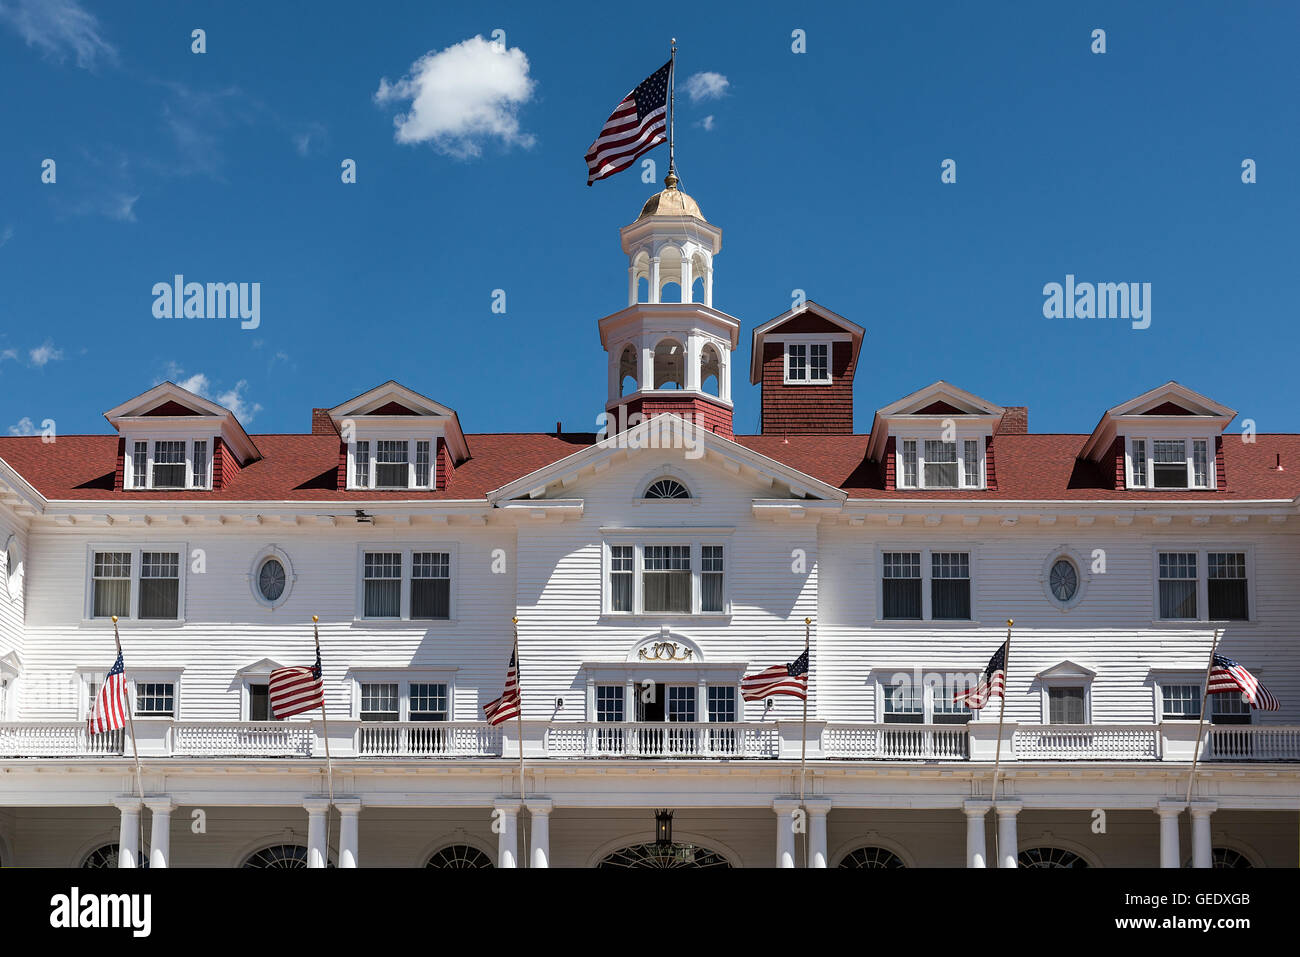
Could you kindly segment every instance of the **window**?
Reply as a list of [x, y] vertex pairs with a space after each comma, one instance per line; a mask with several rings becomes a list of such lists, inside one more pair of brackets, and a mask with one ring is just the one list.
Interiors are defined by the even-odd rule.
[[615, 612], [633, 612], [633, 546], [610, 546], [610, 611]]
[[908, 437], [899, 439], [899, 454], [897, 487], [924, 489], [978, 489], [984, 487], [984, 461], [983, 440], [976, 438], [963, 438], [951, 441], [941, 438], [918, 438]]
[[136, 687], [136, 714], [143, 717], [152, 716], [175, 717], [175, 685], [171, 683], [139, 683]]
[[1203, 688], [1200, 683], [1188, 683], [1184, 684], [1161, 684], [1161, 720], [1196, 720], [1200, 719]]
[[141, 572], [139, 602], [139, 618], [144, 619], [179, 619], [179, 552], [149, 552], [141, 553]]
[[736, 689], [735, 685], [710, 685], [707, 689], [708, 699], [709, 721], [717, 723], [734, 722], [738, 720]]
[[1209, 620], [1247, 620], [1249, 616], [1247, 588], [1246, 555], [1240, 552], [1208, 552], [1207, 557]]
[[931, 554], [932, 566], [931, 596], [932, 600], [932, 618], [936, 620], [969, 620], [971, 616], [969, 554], [957, 552], [935, 552]]
[[982, 485], [979, 449], [979, 443], [975, 440], [964, 440], [963, 447], [963, 467], [964, 485], [968, 487], [978, 487]]
[[788, 382], [808, 381], [807, 344], [787, 344], [787, 373], [786, 377]]
[[354, 458], [354, 486], [361, 488], [370, 488], [370, 443], [366, 441], [357, 441], [355, 445]]
[[1183, 440], [1154, 440], [1153, 445], [1153, 459], [1152, 470], [1154, 488], [1188, 488], [1186, 444]]
[[1159, 556], [1159, 611], [1161, 619], [1197, 619], [1197, 553], [1161, 552]]
[[825, 384], [831, 382], [830, 363], [831, 345], [827, 342], [788, 342], [785, 347], [786, 365], [785, 383], [810, 384]]
[[968, 690], [955, 676], [939, 682], [927, 682], [918, 684], [905, 674], [897, 674], [879, 682], [880, 694], [879, 704], [883, 722], [889, 724], [965, 724], [971, 720], [972, 712], [965, 705], [954, 702], [953, 698], [959, 691]]
[[125, 473], [129, 481], [127, 488], [138, 490], [152, 489], [163, 490], [176, 490], [190, 488], [205, 489], [210, 487], [211, 443], [209, 439], [169, 438], [165, 439], [134, 439], [127, 443], [128, 454]]
[[723, 547], [714, 545], [701, 546], [701, 612], [723, 612]]
[[265, 559], [258, 571], [257, 584], [259, 594], [269, 603], [276, 603], [284, 594], [287, 578], [284, 566], [278, 559], [273, 557]]
[[430, 483], [430, 442], [426, 440], [416, 441], [416, 462], [415, 483], [417, 487], [427, 487]]
[[1065, 558], [1059, 558], [1053, 563], [1049, 572], [1049, 588], [1052, 595], [1060, 604], [1065, 605], [1072, 601], [1078, 592], [1079, 584], [1079, 573], [1073, 562]]
[[673, 479], [665, 478], [651, 483], [646, 490], [644, 497], [648, 499], [691, 499], [690, 491], [680, 482]]
[[958, 677], [944, 678], [943, 683], [934, 683], [932, 694], [932, 715], [931, 722], [937, 724], [963, 724], [971, 721], [972, 711], [964, 704], [954, 701], [956, 695], [970, 690], [968, 683]]
[[922, 594], [920, 564], [920, 553], [886, 552], [883, 557], [884, 567], [882, 587], [883, 607], [883, 619], [922, 619]]
[[193, 488], [208, 488], [208, 445], [206, 440], [195, 440], [193, 444]]
[[1206, 440], [1193, 440], [1193, 485], [1199, 488], [1208, 487], [1208, 480], [1207, 469], [1208, 463], [1207, 444]]
[[1062, 724], [1077, 725], [1086, 724], [1085, 696], [1086, 690], [1083, 686], [1049, 686], [1047, 690], [1048, 712], [1048, 724]]
[[408, 712], [410, 721], [447, 721], [449, 712], [448, 701], [448, 685], [443, 683], [412, 682], [409, 687], [409, 699]]
[[1230, 725], [1251, 724], [1252, 710], [1250, 704], [1242, 699], [1241, 695], [1236, 693], [1218, 693], [1210, 695], [1211, 709], [1211, 723], [1218, 725]]
[[146, 488], [148, 484], [148, 442], [136, 441], [133, 445], [132, 474], [132, 488]]
[[159, 489], [185, 488], [185, 442], [168, 440], [154, 442], [153, 487]]
[[911, 681], [884, 685], [884, 723], [894, 723], [920, 724], [924, 722], [924, 713], [922, 689]]
[[406, 441], [378, 440], [375, 465], [376, 479], [376, 488], [405, 488], [409, 486], [408, 463], [408, 450]]
[[903, 444], [903, 486], [908, 487], [916, 487], [918, 471], [917, 442], [913, 439], [904, 439]]
[[400, 716], [398, 682], [362, 682], [361, 687], [361, 697], [360, 720], [365, 721], [398, 721]]
[[1215, 478], [1210, 457], [1212, 438], [1128, 438], [1129, 488], [1176, 489], [1210, 489], [1215, 487]]
[[130, 617], [131, 566], [131, 552], [96, 552], [94, 555], [92, 617], [103, 618], [114, 616]]
[[415, 552], [412, 557], [411, 608], [410, 618], [415, 619], [435, 619], [444, 620], [450, 618], [450, 554], [443, 552]]
[[266, 721], [273, 720], [269, 704], [269, 686], [265, 684], [248, 684], [248, 721]]
[[364, 558], [364, 613], [366, 618], [399, 618], [401, 614], [402, 558], [401, 553], [386, 553], [366, 552]]
[[595, 717], [597, 722], [608, 723], [621, 722], [625, 720], [625, 691], [622, 685], [598, 685], [596, 689], [596, 712]]
[[691, 547], [686, 545], [644, 545], [643, 577], [644, 611], [649, 612], [689, 613], [691, 609]]
[[1134, 440], [1132, 444], [1132, 466], [1133, 482], [1135, 487], [1146, 487], [1147, 481], [1146, 463], [1147, 459], [1145, 440]]
[[436, 471], [434, 464], [435, 441], [431, 439], [395, 438], [357, 439], [350, 448], [350, 476], [348, 489], [398, 490], [403, 489], [432, 489], [436, 487]]
[[956, 456], [956, 443], [937, 440], [926, 440], [924, 444], [925, 465], [924, 469], [925, 487], [937, 489], [954, 488], [958, 487], [958, 472]]
[[696, 721], [696, 688], [692, 686], [669, 685], [667, 688], [666, 717], [669, 722], [677, 722], [692, 723]]

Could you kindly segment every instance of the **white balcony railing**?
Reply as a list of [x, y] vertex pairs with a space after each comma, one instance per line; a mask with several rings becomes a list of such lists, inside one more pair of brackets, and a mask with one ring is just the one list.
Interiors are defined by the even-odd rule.
[[773, 724], [658, 722], [619, 723], [575, 723], [551, 723], [545, 734], [545, 754], [555, 757], [748, 758], [775, 758], [778, 753], [778, 730]]
[[241, 756], [304, 757], [311, 755], [314, 733], [311, 723], [274, 721], [256, 722], [205, 722], [177, 721], [173, 724], [171, 753], [178, 756]]
[[90, 755], [122, 755], [125, 731], [121, 730], [92, 735], [88, 731], [84, 721], [68, 722], [14, 722], [0, 723], [0, 757], [56, 757]]
[[355, 753], [360, 756], [421, 757], [489, 757], [502, 755], [502, 735], [500, 730], [482, 723], [432, 722], [375, 722], [359, 724], [356, 734]]
[[1280, 726], [1229, 726], [1213, 726], [1207, 729], [1209, 741], [1205, 761], [1300, 761], [1300, 728]]
[[1013, 738], [1013, 750], [1017, 760], [1157, 760], [1160, 756], [1158, 727], [1146, 725], [1021, 725], [1016, 728]]
[[835, 759], [930, 760], [965, 760], [969, 755], [968, 735], [966, 725], [868, 724], [833, 724], [826, 727], [822, 735], [822, 750], [825, 757]]

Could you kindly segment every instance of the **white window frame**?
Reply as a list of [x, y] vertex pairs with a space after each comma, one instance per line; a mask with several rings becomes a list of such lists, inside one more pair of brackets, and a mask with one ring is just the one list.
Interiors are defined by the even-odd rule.
[[[208, 491], [212, 490], [213, 474], [213, 465], [217, 435], [202, 434], [149, 433], [124, 434], [125, 446], [124, 455], [123, 489], [133, 491], [152, 490], [167, 491], [193, 490]], [[155, 443], [162, 441], [185, 442], [185, 482], [183, 486], [156, 489], [154, 478]], [[134, 472], [134, 447], [137, 442], [146, 442], [146, 480], [143, 486], [136, 486]], [[207, 462], [203, 486], [195, 485], [194, 446], [196, 441], [207, 443]]]
[[[96, 552], [128, 552], [131, 556], [130, 602], [128, 615], [123, 617], [137, 627], [176, 627], [184, 624], [186, 619], [186, 592], [188, 567], [191, 557], [187, 542], [133, 544], [102, 542], [93, 542], [86, 545], [84, 579], [84, 593], [82, 625], [99, 625], [111, 619], [93, 617], [94, 599], [94, 558]], [[139, 619], [139, 601], [142, 552], [174, 552], [178, 554], [178, 576], [177, 619]]]
[[[1144, 434], [1124, 435], [1125, 469], [1125, 489], [1161, 492], [1169, 492], [1181, 490], [1212, 491], [1217, 489], [1217, 474], [1216, 435], [1208, 434], [1166, 433], [1154, 430]], [[1181, 441], [1185, 443], [1185, 460], [1189, 485], [1183, 487], [1159, 488], [1155, 486], [1154, 461], [1154, 443], [1158, 441]], [[1194, 457], [1195, 441], [1206, 441], [1206, 485], [1193, 485], [1195, 476]], [[1144, 441], [1145, 473], [1146, 484], [1140, 485], [1135, 483], [1133, 441]]]
[[[732, 614], [732, 588], [733, 570], [730, 540], [734, 528], [705, 529], [685, 527], [679, 529], [602, 529], [601, 556], [601, 615], [619, 619], [642, 618], [686, 618], [690, 617], [725, 618]], [[644, 550], [646, 545], [681, 545], [690, 547], [691, 561], [691, 610], [687, 612], [657, 612], [644, 610]], [[631, 611], [616, 611], [612, 609], [612, 590], [610, 586], [612, 563], [611, 547], [616, 545], [633, 546], [633, 607]], [[721, 611], [702, 611], [702, 546], [720, 546], [723, 551], [723, 598]]]
[[[362, 543], [357, 545], [356, 556], [354, 621], [371, 625], [381, 625], [385, 623], [412, 625], [424, 627], [444, 626], [457, 622], [457, 597], [459, 577], [458, 542], [390, 543]], [[441, 552], [449, 554], [449, 616], [444, 619], [411, 619], [410, 614], [413, 554], [421, 552]], [[402, 558], [400, 616], [396, 618], [386, 617], [366, 617], [365, 612], [365, 553], [399, 553]]]
[[1057, 688], [1083, 688], [1084, 726], [1093, 724], [1092, 687], [1094, 676], [1085, 674], [1059, 674], [1057, 675], [1039, 676], [1041, 706], [1040, 723], [1045, 726], [1050, 725], [1050, 703], [1049, 690]]
[[[887, 688], [895, 684], [914, 684], [921, 678], [921, 726], [935, 726], [935, 697], [949, 677], [957, 678], [956, 669], [943, 669], [915, 667], [910, 669], [876, 669], [872, 676], [875, 705], [876, 723], [885, 724]], [[968, 708], [965, 713], [969, 715], [968, 722], [976, 722], [980, 711]], [[925, 675], [942, 675], [943, 681], [939, 682], [925, 681]], [[944, 722], [944, 726], [962, 727], [966, 722]], [[897, 722], [899, 726], [906, 727], [908, 722]], [[944, 712], [950, 714], [963, 712]]]
[[[877, 627], [930, 625], [936, 623], [945, 627], [950, 626], [962, 628], [980, 625], [979, 588], [979, 546], [973, 543], [942, 543], [919, 546], [915, 544], [886, 543], [877, 545], [875, 557], [875, 623]], [[957, 552], [966, 553], [969, 559], [971, 616], [970, 620], [958, 619], [932, 619], [932, 591], [931, 582], [933, 570], [932, 553], [942, 553]], [[883, 618], [884, 554], [888, 552], [920, 553], [922, 597], [922, 617], [918, 619]]]
[[[297, 578], [293, 565], [285, 551], [277, 545], [271, 544], [260, 549], [252, 562], [248, 575], [250, 589], [256, 603], [267, 609], [278, 608], [287, 602]], [[270, 559], [276, 559], [284, 569], [286, 578], [284, 589], [279, 598], [272, 601], [267, 599], [261, 592], [259, 585], [259, 575], [263, 564]]]
[[[346, 486], [349, 490], [400, 491], [404, 489], [415, 491], [437, 491], [438, 451], [438, 434], [427, 435], [403, 433], [390, 435], [382, 432], [368, 432], [354, 437], [347, 445], [347, 479]], [[390, 487], [377, 485], [378, 466], [377, 459], [379, 441], [405, 441], [407, 446], [407, 486]], [[424, 485], [416, 484], [416, 466], [417, 442], [429, 442], [429, 482]], [[368, 443], [368, 485], [359, 485], [356, 479], [356, 446], [358, 441]]]
[[[182, 719], [182, 679], [183, 669], [162, 669], [141, 671], [128, 675], [127, 684], [129, 699], [134, 717], [142, 721], [178, 721]], [[137, 695], [139, 686], [148, 684], [170, 684], [173, 688], [173, 711], [171, 715], [164, 715], [141, 713], [138, 709]]]
[[[945, 440], [942, 428], [921, 430], [912, 430], [895, 437], [895, 489], [915, 490], [966, 491], [986, 489], [987, 485], [987, 442], [989, 433], [958, 430], [954, 438]], [[940, 486], [930, 490], [925, 481], [925, 444], [926, 440], [952, 442], [955, 446], [955, 451], [958, 482], [956, 487]], [[904, 441], [916, 442], [917, 476], [915, 485], [905, 485], [904, 453], [903, 446]], [[966, 467], [964, 451], [966, 441], [976, 441], [978, 458], [977, 475], [970, 476]]]
[[347, 676], [350, 686], [350, 717], [356, 721], [361, 721], [362, 685], [372, 683], [394, 683], [398, 684], [399, 722], [410, 721], [410, 685], [415, 684], [441, 683], [447, 686], [447, 724], [456, 721], [456, 694], [455, 679], [458, 669], [454, 667], [442, 668], [415, 667], [403, 669], [362, 669], [350, 670]]
[[[1152, 606], [1153, 624], [1165, 624], [1180, 625], [1188, 623], [1238, 625], [1258, 623], [1255, 551], [1253, 545], [1225, 544], [1206, 544], [1202, 542], [1182, 542], [1170, 541], [1152, 545], [1151, 566]], [[1209, 615], [1208, 584], [1208, 553], [1245, 553], [1246, 561], [1248, 619], [1211, 619]], [[1195, 553], [1197, 557], [1197, 619], [1160, 618], [1159, 558], [1161, 553]]]
[[[783, 383], [787, 385], [827, 385], [832, 384], [834, 377], [833, 369], [834, 341], [833, 337], [811, 334], [806, 336], [796, 335], [783, 336]], [[805, 351], [805, 367], [808, 376], [804, 378], [792, 378], [790, 372], [790, 354], [791, 346], [802, 346]], [[824, 378], [812, 378], [812, 352], [814, 346], [826, 348], [826, 374]]]
[[1153, 702], [1153, 719], [1156, 724], [1167, 722], [1188, 723], [1198, 722], [1199, 718], [1163, 718], [1163, 709], [1164, 690], [1167, 686], [1182, 685], [1191, 685], [1199, 689], [1204, 702], [1205, 669], [1179, 669], [1174, 668], [1152, 672]]

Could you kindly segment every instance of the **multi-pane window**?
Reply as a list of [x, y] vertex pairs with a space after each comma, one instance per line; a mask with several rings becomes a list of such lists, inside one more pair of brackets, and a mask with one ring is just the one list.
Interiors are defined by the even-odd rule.
[[447, 721], [449, 712], [448, 701], [448, 687], [446, 683], [436, 683], [412, 682], [409, 687], [409, 699], [408, 712], [410, 721]]
[[1208, 487], [1208, 446], [1206, 440], [1193, 440], [1193, 486], [1198, 487]]
[[906, 682], [886, 684], [884, 688], [884, 723], [912, 723], [919, 724], [924, 722], [924, 710], [923, 689], [912, 682]]
[[811, 343], [786, 343], [786, 381], [802, 383], [826, 383], [830, 381], [830, 344], [826, 342], [815, 342]]
[[922, 619], [922, 592], [920, 552], [886, 552], [883, 556], [882, 596], [883, 600], [882, 619]]
[[378, 440], [375, 460], [376, 488], [406, 488], [409, 484], [408, 455], [408, 444], [406, 440]]
[[401, 614], [402, 553], [376, 552], [365, 552], [364, 557], [364, 613], [367, 618], [399, 618]]
[[829, 380], [829, 344], [823, 343], [814, 343], [809, 345], [809, 377], [810, 381], [824, 382]]
[[622, 685], [597, 685], [596, 690], [596, 721], [606, 723], [621, 722], [625, 720], [625, 691]]
[[1210, 489], [1216, 484], [1211, 457], [1212, 438], [1168, 439], [1146, 437], [1128, 439], [1131, 482], [1132, 488], [1177, 489]]
[[425, 487], [429, 486], [430, 470], [430, 442], [426, 440], [416, 441], [415, 476], [415, 483], [417, 487]]
[[633, 611], [634, 557], [633, 545], [616, 545], [610, 547], [610, 610], [614, 612], [629, 612]]
[[931, 592], [932, 620], [967, 620], [971, 619], [970, 566], [969, 554], [962, 552], [933, 552], [931, 556]]
[[666, 716], [669, 722], [696, 722], [696, 688], [692, 686], [667, 685]]
[[924, 443], [924, 476], [926, 488], [958, 488], [958, 470], [956, 454], [956, 443], [927, 439]]
[[132, 487], [138, 489], [148, 487], [148, 442], [138, 441], [133, 443], [132, 470]]
[[366, 682], [361, 684], [361, 697], [360, 720], [365, 721], [398, 721], [400, 716], [399, 684], [395, 682]]
[[932, 699], [933, 724], [958, 724], [970, 722], [972, 715], [971, 710], [965, 705], [954, 700], [957, 694], [970, 690], [968, 685], [956, 678], [950, 678], [933, 686]]
[[1241, 552], [1208, 552], [1207, 558], [1209, 620], [1245, 620], [1249, 618], [1246, 560], [1246, 554]]
[[1161, 716], [1164, 720], [1181, 719], [1190, 719], [1195, 720], [1200, 718], [1203, 686], [1196, 684], [1164, 684], [1161, 689], [1162, 693]]
[[1159, 609], [1161, 619], [1184, 619], [1195, 620], [1197, 616], [1197, 552], [1161, 552], [1158, 557], [1159, 571]]
[[1085, 700], [1086, 689], [1081, 686], [1049, 686], [1047, 692], [1049, 715], [1049, 724], [1063, 724], [1078, 725], [1086, 723]]
[[132, 556], [130, 552], [95, 552], [92, 579], [93, 596], [92, 601], [92, 617], [105, 618], [113, 616], [126, 617], [130, 616], [131, 566]]
[[144, 619], [179, 619], [179, 587], [180, 581], [179, 552], [156, 552], [146, 551], [141, 553], [141, 563], [139, 605], [139, 618]]
[[162, 440], [154, 442], [153, 487], [161, 489], [185, 488], [186, 453], [186, 442], [182, 440]]
[[917, 486], [918, 469], [917, 442], [913, 439], [906, 439], [902, 441], [903, 477], [903, 486], [908, 488]]
[[1155, 439], [1153, 443], [1152, 472], [1154, 488], [1188, 488], [1186, 444], [1183, 440], [1169, 440]]
[[1250, 724], [1252, 717], [1252, 708], [1250, 704], [1242, 699], [1241, 694], [1231, 693], [1218, 693], [1210, 696], [1211, 706], [1211, 724]]
[[723, 612], [724, 555], [722, 546], [706, 545], [701, 547], [701, 612]]
[[[414, 552], [412, 556], [411, 605], [410, 614], [411, 619], [450, 619], [450, 554], [445, 552]], [[400, 579], [400, 565], [397, 573]]]
[[691, 549], [689, 545], [645, 545], [643, 556], [643, 589], [644, 611], [649, 612], [691, 613]]
[[732, 685], [711, 685], [707, 687], [708, 700], [709, 722], [737, 722], [737, 708], [736, 687]]
[[792, 343], [787, 345], [787, 381], [808, 381], [808, 354], [807, 345]]
[[1146, 454], [1146, 440], [1137, 439], [1132, 441], [1132, 470], [1134, 485], [1138, 487], [1147, 487]]
[[269, 686], [265, 684], [248, 684], [248, 721], [263, 721], [274, 720], [269, 705]]
[[162, 716], [175, 717], [175, 687], [173, 683], [153, 682], [143, 682], [136, 685], [136, 714], [142, 716]]
[[359, 487], [364, 488], [370, 487], [370, 445], [369, 441], [362, 440], [355, 443], [354, 458], [354, 484]]
[[959, 440], [899, 438], [897, 488], [939, 489], [978, 488], [983, 487], [983, 452], [981, 440], [972, 438]]
[[981, 484], [980, 477], [980, 463], [979, 444], [977, 440], [965, 440], [963, 444], [963, 471], [964, 485], [968, 487], [977, 487]]
[[206, 488], [208, 484], [208, 444], [206, 440], [195, 440], [193, 444], [193, 488]]

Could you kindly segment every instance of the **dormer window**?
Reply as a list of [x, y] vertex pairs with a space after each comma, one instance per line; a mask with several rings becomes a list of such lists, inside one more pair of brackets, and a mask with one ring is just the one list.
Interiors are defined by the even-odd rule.
[[1128, 437], [1127, 444], [1128, 487], [1135, 489], [1214, 489], [1214, 476], [1210, 464], [1211, 439], [1207, 438], [1190, 438]]
[[205, 489], [211, 486], [210, 439], [129, 439], [127, 446], [127, 460], [125, 472], [129, 477], [127, 488], [137, 490], [168, 490]]
[[787, 342], [785, 348], [785, 375], [784, 380], [786, 384], [826, 384], [831, 382], [830, 363], [830, 343], [823, 341], [811, 342]]
[[437, 485], [431, 465], [433, 443], [431, 439], [380, 439], [361, 439], [353, 442], [350, 452], [351, 466], [348, 487], [354, 489], [398, 490], [405, 489], [433, 489]]
[[899, 441], [897, 472], [897, 487], [916, 489], [978, 489], [984, 487], [984, 443], [979, 439], [962, 439], [950, 441], [939, 439], [904, 438]]

